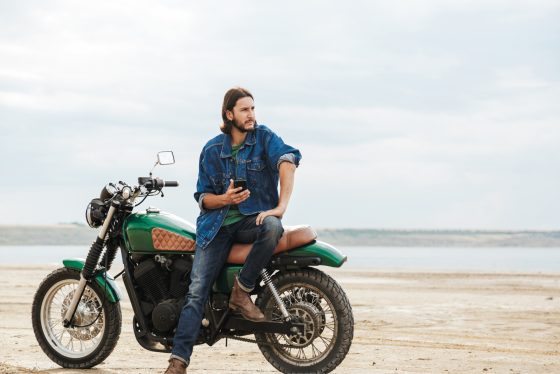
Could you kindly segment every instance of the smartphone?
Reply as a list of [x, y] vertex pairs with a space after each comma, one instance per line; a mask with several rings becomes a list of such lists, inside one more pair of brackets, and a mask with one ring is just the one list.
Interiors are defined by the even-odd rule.
[[234, 188], [242, 187], [242, 190], [238, 192], [241, 192], [247, 189], [247, 184], [246, 180], [236, 179], [238, 180], [234, 180]]

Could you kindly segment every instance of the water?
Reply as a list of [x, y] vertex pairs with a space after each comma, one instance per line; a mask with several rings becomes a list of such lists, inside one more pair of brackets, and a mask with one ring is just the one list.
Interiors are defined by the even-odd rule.
[[[410, 247], [338, 247], [349, 258], [344, 268], [356, 268], [374, 270], [410, 270], [443, 271], [447, 270], [462, 271], [505, 271], [528, 272], [560, 272], [560, 248], [536, 248], [514, 247], [477, 248]], [[0, 246], [0, 264], [60, 264], [63, 258], [79, 257], [85, 258], [89, 249], [87, 246]], [[118, 254], [115, 265], [122, 263]]]
[[[86, 258], [89, 250], [89, 246], [46, 246], [0, 246], [0, 264], [31, 264], [35, 265], [40, 264], [62, 264], [62, 260], [68, 258]], [[118, 253], [114, 264], [118, 263], [123, 264]]]
[[414, 270], [422, 270], [491, 271], [540, 272], [560, 272], [560, 248], [495, 247], [453, 247], [449, 248], [441, 247], [342, 247], [341, 251], [348, 256], [347, 268], [391, 269]]

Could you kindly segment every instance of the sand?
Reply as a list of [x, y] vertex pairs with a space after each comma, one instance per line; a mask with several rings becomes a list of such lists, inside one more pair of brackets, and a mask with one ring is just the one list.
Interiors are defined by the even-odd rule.
[[[483, 273], [372, 271], [323, 268], [336, 278], [346, 291], [352, 303], [355, 320], [355, 333], [352, 346], [346, 358], [334, 372], [343, 373], [560, 373], [560, 274]], [[30, 321], [32, 297], [39, 283], [55, 267], [49, 266], [24, 267], [0, 265], [0, 373], [162, 373], [166, 366], [167, 354], [155, 353], [144, 350], [136, 342], [131, 329], [132, 309], [127, 300], [122, 302], [123, 329], [118, 345], [106, 361], [92, 370], [63, 370], [49, 360], [36, 343]], [[256, 345], [230, 340], [226, 348], [224, 340], [212, 347], [196, 346], [188, 373], [274, 373], [274, 368], [264, 360]]]

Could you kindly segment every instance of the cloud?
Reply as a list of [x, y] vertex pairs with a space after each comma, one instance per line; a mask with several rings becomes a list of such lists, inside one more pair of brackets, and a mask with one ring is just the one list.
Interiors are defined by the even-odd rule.
[[[122, 179], [132, 182], [151, 167], [157, 150], [174, 149], [178, 165], [160, 170], [170, 179], [180, 179], [182, 188], [155, 202], [192, 220], [197, 213], [192, 196], [200, 147], [218, 132], [222, 94], [232, 85], [248, 86], [256, 96], [257, 117], [303, 151], [304, 157], [286, 222], [307, 222], [322, 226], [396, 227], [555, 228], [556, 201], [560, 112], [557, 104], [560, 97], [558, 62], [558, 3], [553, 1], [422, 1], [407, 3], [358, 1], [353, 3], [291, 2], [275, 5], [260, 3], [118, 1], [107, 3], [43, 2], [1, 2], [0, 69], [0, 138], [5, 174], [25, 185], [5, 185], [0, 203], [9, 213], [0, 222], [36, 223], [80, 220], [82, 207], [107, 181]], [[39, 210], [28, 201], [31, 194], [35, 201], [68, 200], [53, 210]]]

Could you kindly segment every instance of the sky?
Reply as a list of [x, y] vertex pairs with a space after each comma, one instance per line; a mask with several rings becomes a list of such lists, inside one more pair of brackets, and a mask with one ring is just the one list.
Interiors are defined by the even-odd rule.
[[245, 86], [254, 94], [257, 118], [303, 154], [290, 204], [283, 220], [285, 224], [308, 224], [320, 228], [454, 229], [558, 229], [560, 197], [560, 3], [556, 1], [290, 1], [276, 2], [234, 1], [18, 1], [0, 0], [0, 153], [4, 178], [0, 188], [1, 224], [48, 224], [84, 221], [85, 207], [107, 182], [122, 180], [132, 184], [152, 168], [159, 150], [174, 150], [176, 164], [156, 167], [154, 174], [182, 185], [144, 203], [174, 213], [193, 223], [199, 213], [194, 197], [198, 157], [205, 142], [219, 133], [221, 103], [226, 90], [233, 86]]

